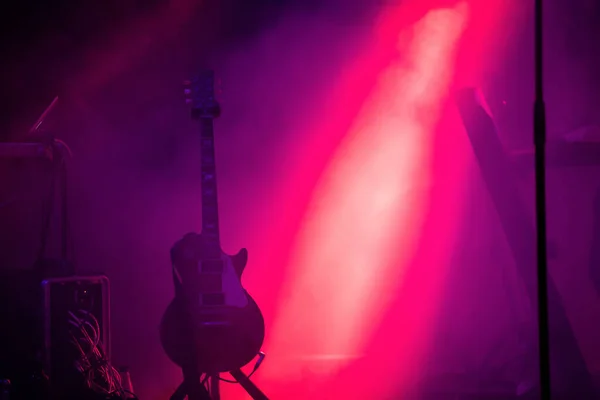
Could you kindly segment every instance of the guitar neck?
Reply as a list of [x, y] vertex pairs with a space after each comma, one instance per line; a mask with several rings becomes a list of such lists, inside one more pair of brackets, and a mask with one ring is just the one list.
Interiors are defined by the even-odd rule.
[[206, 252], [220, 255], [220, 243], [217, 188], [214, 138], [213, 118], [200, 118], [201, 148], [202, 204], [202, 234], [207, 247]]

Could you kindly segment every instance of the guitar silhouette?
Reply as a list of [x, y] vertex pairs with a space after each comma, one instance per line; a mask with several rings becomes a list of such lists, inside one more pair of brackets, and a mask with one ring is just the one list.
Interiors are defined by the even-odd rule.
[[263, 316], [257, 304], [242, 286], [241, 277], [247, 263], [248, 253], [244, 248], [234, 255], [225, 254], [220, 246], [213, 120], [220, 115], [220, 107], [214, 97], [214, 72], [206, 71], [190, 84], [185, 93], [191, 96], [192, 117], [199, 122], [201, 144], [202, 234], [188, 234], [175, 244], [171, 251], [175, 289], [175, 297], [166, 310], [160, 325], [160, 335], [161, 343], [167, 355], [173, 362], [182, 367], [192, 367], [201, 373], [214, 374], [238, 369], [250, 362], [259, 352], [264, 340], [265, 329]]

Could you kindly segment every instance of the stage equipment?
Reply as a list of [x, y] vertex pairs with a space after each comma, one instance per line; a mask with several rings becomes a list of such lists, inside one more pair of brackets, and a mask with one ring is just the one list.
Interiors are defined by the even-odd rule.
[[110, 364], [110, 295], [108, 278], [102, 276], [76, 277], [46, 279], [42, 282], [43, 298], [43, 329], [44, 349], [43, 368], [50, 381], [54, 398], [68, 398], [79, 382], [83, 388], [88, 388], [103, 394], [110, 395], [118, 392], [120, 379], [117, 372]]

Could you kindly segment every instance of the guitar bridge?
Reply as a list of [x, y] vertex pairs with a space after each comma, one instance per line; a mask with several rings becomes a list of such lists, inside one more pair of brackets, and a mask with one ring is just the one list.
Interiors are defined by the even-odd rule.
[[226, 305], [225, 304], [225, 294], [221, 292], [219, 293], [202, 293], [200, 296], [200, 300], [201, 306], [213, 307]]

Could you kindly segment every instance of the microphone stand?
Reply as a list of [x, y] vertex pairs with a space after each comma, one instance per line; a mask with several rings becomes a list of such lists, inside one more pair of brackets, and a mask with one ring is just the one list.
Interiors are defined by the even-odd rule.
[[546, 136], [546, 127], [545, 104], [543, 94], [543, 25], [542, 0], [535, 0], [535, 78], [534, 129], [535, 161], [536, 203], [537, 241], [538, 330], [539, 340], [539, 357], [541, 400], [551, 400], [551, 390], [549, 334], [548, 297], [548, 274], [546, 218], [546, 187], [545, 164]]

